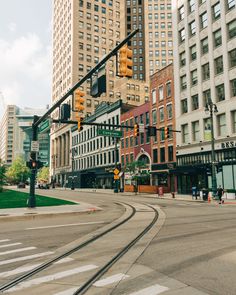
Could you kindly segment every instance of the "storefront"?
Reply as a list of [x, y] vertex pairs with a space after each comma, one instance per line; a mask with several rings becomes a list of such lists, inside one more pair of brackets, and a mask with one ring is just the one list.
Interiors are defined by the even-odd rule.
[[176, 191], [176, 178], [173, 172], [171, 171], [176, 167], [176, 163], [166, 163], [164, 164], [154, 164], [153, 163], [151, 172], [152, 176], [152, 185], [160, 186], [163, 187], [165, 193], [166, 192], [172, 192]]

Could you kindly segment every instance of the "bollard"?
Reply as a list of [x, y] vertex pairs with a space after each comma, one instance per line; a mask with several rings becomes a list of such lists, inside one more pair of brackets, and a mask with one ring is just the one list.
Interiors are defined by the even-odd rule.
[[212, 202], [211, 201], [210, 193], [208, 193], [208, 203]]
[[172, 198], [175, 198], [175, 192], [171, 192]]

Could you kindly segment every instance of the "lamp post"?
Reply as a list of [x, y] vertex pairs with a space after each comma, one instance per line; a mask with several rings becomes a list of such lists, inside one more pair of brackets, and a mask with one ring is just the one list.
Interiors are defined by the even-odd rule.
[[205, 110], [206, 113], [210, 113], [211, 129], [211, 157], [212, 163], [211, 167], [212, 171], [212, 191], [213, 197], [215, 197], [217, 192], [217, 188], [216, 171], [216, 165], [215, 146], [214, 130], [213, 121], [213, 114], [217, 113], [218, 111], [216, 104], [213, 103], [211, 99], [206, 103]]

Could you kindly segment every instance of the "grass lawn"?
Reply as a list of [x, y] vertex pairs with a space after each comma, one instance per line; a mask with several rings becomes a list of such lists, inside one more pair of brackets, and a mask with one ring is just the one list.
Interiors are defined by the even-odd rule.
[[[0, 193], [0, 209], [13, 208], [18, 208], [27, 207], [27, 202], [29, 195], [29, 193], [20, 192], [11, 190], [4, 190], [4, 191]], [[37, 207], [48, 206], [69, 205], [70, 205], [77, 204], [72, 202], [64, 200], [53, 198], [36, 195], [36, 205]]]

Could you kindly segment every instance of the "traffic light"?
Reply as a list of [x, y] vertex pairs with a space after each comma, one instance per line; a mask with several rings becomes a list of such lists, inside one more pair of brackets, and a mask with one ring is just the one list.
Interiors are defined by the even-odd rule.
[[119, 75], [122, 77], [132, 77], [133, 73], [132, 68], [133, 64], [132, 57], [132, 50], [127, 47], [127, 45], [125, 45], [120, 49], [119, 54], [120, 54], [119, 63]]
[[139, 125], [138, 124], [134, 124], [134, 137], [138, 137], [139, 135]]
[[165, 127], [164, 130], [165, 135], [165, 139], [168, 139], [170, 136], [169, 130], [170, 132], [169, 127]]
[[84, 104], [85, 99], [84, 98], [85, 93], [79, 90], [76, 90], [75, 93], [74, 109], [74, 110], [79, 112], [83, 112], [85, 108], [83, 104]]
[[78, 130], [79, 132], [83, 130], [83, 126], [82, 126], [84, 118], [80, 117], [78, 119]]

